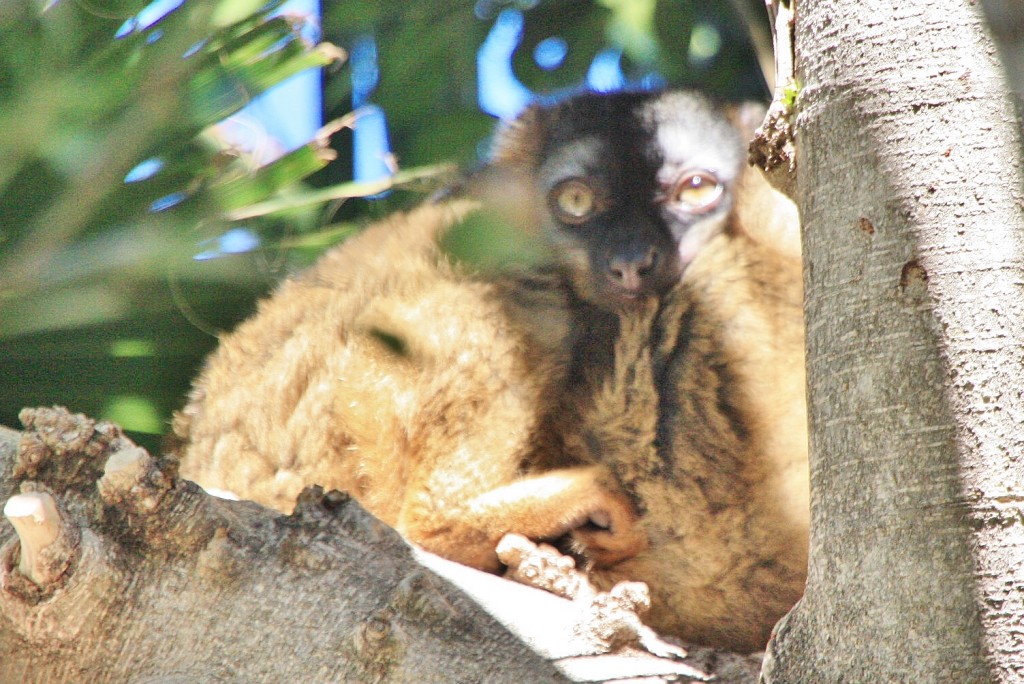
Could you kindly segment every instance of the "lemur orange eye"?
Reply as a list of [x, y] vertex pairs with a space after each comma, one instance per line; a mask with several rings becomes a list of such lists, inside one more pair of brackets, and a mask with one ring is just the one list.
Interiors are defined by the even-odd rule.
[[724, 193], [724, 187], [714, 175], [705, 171], [687, 173], [678, 181], [670, 193], [668, 198], [670, 202], [680, 205], [682, 209], [692, 213], [703, 213], [711, 210], [718, 204]]
[[549, 194], [549, 203], [553, 212], [563, 221], [573, 224], [583, 223], [599, 210], [599, 201], [598, 194], [592, 185], [581, 179], [573, 178], [561, 182], [554, 187]]

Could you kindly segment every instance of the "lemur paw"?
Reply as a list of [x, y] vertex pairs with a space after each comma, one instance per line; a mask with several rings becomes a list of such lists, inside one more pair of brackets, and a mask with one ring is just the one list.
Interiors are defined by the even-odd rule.
[[574, 547], [587, 557], [597, 567], [606, 567], [633, 557], [645, 549], [648, 544], [648, 540], [629, 501], [622, 495], [609, 495], [600, 509], [591, 512], [588, 521], [571, 531]]

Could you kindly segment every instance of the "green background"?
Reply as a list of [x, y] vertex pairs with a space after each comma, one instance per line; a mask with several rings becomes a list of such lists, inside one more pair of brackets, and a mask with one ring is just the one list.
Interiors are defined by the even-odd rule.
[[[116, 29], [146, 4], [138, 2], [59, 2], [42, 12], [37, 0], [5, 0], [0, 9], [0, 422], [15, 428], [20, 407], [58, 404], [94, 416], [118, 420], [144, 447], [155, 448], [218, 332], [231, 329], [282, 276], [309, 263], [318, 253], [369, 220], [421, 199], [442, 179], [403, 186], [383, 199], [312, 204], [232, 224], [223, 213], [259, 201], [283, 201], [351, 181], [351, 133], [345, 129], [330, 138], [338, 158], [327, 166], [308, 148], [257, 174], [251, 159], [225, 151], [208, 127], [244, 105], [253, 95], [317, 60], [284, 20], [264, 24], [263, 2], [190, 0], [153, 27], [115, 41]], [[402, 169], [449, 162], [465, 167], [477, 162], [495, 122], [476, 105], [476, 54], [499, 10], [515, 6], [525, 11], [525, 36], [513, 63], [518, 78], [535, 91], [548, 92], [579, 84], [595, 54], [610, 45], [622, 48], [627, 76], [657, 69], [672, 86], [697, 87], [727, 99], [768, 98], [749, 37], [752, 25], [763, 41], [768, 24], [760, 0], [631, 2], [627, 0], [520, 2], [327, 2], [324, 7], [323, 39], [345, 49], [367, 33], [376, 38], [381, 80], [371, 100], [387, 112], [392, 149]], [[242, 223], [262, 236], [259, 250], [204, 262], [191, 259], [211, 239]], [[350, 72], [344, 61], [324, 71], [325, 122], [351, 111]], [[570, 49], [563, 67], [548, 73], [531, 59], [535, 43], [552, 36], [564, 37]], [[125, 173], [151, 156], [164, 160], [162, 171], [144, 182], [124, 184]], [[179, 191], [186, 199], [169, 210], [150, 212], [152, 202]]]

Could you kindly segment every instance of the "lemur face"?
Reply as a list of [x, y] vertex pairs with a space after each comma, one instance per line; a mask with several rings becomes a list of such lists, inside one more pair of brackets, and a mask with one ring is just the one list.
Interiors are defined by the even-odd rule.
[[696, 93], [584, 95], [553, 107], [530, 109], [499, 138], [494, 166], [527, 167], [539, 199], [544, 233], [555, 249], [558, 260], [567, 266], [578, 295], [602, 308], [619, 310], [645, 297], [660, 295], [672, 286], [706, 240], [722, 227], [730, 211], [732, 187], [742, 168], [744, 153], [739, 132], [707, 101]]

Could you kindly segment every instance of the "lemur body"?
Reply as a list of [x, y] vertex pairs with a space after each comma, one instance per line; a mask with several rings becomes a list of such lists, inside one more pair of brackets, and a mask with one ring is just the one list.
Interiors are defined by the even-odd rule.
[[180, 414], [176, 430], [186, 425], [189, 442], [181, 468], [183, 477], [289, 512], [302, 488], [314, 483], [351, 492], [368, 510], [429, 550], [475, 567], [496, 571], [495, 544], [511, 528], [535, 538], [554, 538], [586, 523], [589, 514], [606, 515], [626, 529], [634, 517], [628, 501], [611, 486], [599, 486], [593, 470], [536, 471], [535, 462], [571, 464], [572, 460], [544, 449], [554, 436], [546, 420], [554, 408], [570, 364], [571, 334], [564, 291], [540, 279], [481, 279], [451, 264], [437, 247], [437, 236], [474, 205], [458, 203], [424, 207], [373, 226], [328, 255], [312, 270], [283, 284], [276, 296], [261, 303], [259, 314], [225, 339], [194, 390], [191, 404]]
[[[625, 578], [648, 582], [652, 593], [651, 625], [693, 642], [740, 650], [763, 649], [774, 624], [802, 596], [806, 574], [809, 513], [801, 267], [796, 209], [752, 170], [744, 179], [744, 201], [723, 231], [710, 239], [686, 271], [679, 286], [664, 296], [652, 327], [634, 324], [639, 331], [618, 341], [615, 377], [594, 393], [596, 403], [582, 433], [588, 442], [607, 445], [604, 459], [636, 505], [649, 547], [617, 565], [592, 572], [593, 581], [604, 589]], [[640, 415], [658, 416], [645, 426], [637, 422]]]
[[508, 531], [543, 540], [571, 536], [599, 585], [625, 579], [647, 581], [654, 596], [653, 626], [690, 640], [739, 649], [762, 648], [772, 623], [800, 596], [806, 560], [807, 503], [799, 257], [792, 251], [797, 229], [792, 208], [743, 167], [739, 132], [701, 98], [678, 94], [581, 98], [551, 110], [533, 110], [503, 136], [493, 167], [515, 197], [516, 221], [553, 247], [554, 267], [491, 274], [453, 263], [439, 246], [451, 227], [480, 208], [480, 200], [451, 200], [390, 218], [331, 251], [311, 271], [285, 282], [254, 317], [221, 341], [175, 423], [185, 477], [289, 512], [301, 487], [313, 484], [350, 491], [375, 515], [430, 551], [482, 569], [497, 570], [496, 543]]

